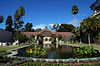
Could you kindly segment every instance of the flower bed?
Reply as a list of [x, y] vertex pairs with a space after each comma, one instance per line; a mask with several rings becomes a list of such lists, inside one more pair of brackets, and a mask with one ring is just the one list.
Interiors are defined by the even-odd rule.
[[57, 62], [54, 60], [55, 61], [50, 61], [50, 59], [47, 63], [45, 60], [38, 60], [38, 59], [34, 61], [35, 60], [28, 59], [21, 61], [17, 61], [13, 63], [8, 63], [4, 65], [7, 66], [72, 66], [70, 65], [75, 66], [100, 66], [100, 62], [91, 62], [93, 63], [89, 62], [87, 63], [81, 62], [82, 63], [72, 62], [67, 62], [65, 63], [61, 62]]
[[89, 60], [86, 59], [82, 60], [84, 59], [80, 59], [78, 63], [77, 60], [78, 59], [68, 59], [60, 60], [62, 59], [57, 60], [53, 59], [52, 60], [40, 59], [35, 59], [23, 57], [18, 57], [12, 56], [14, 57], [7, 57], [7, 59], [11, 60], [6, 64], [4, 65], [7, 66], [34, 66], [32, 65], [37, 66], [53, 66], [51, 65], [56, 66], [71, 66], [69, 65], [76, 66], [100, 66], [100, 58], [94, 59], [87, 59]]

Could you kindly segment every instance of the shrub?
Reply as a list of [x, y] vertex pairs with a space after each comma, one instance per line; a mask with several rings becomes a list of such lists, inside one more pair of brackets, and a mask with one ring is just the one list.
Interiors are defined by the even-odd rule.
[[71, 59], [68, 61], [73, 63], [78, 61], [75, 59]]
[[41, 60], [41, 62], [46, 62], [45, 58], [44, 60]]
[[55, 63], [57, 63], [57, 61], [55, 60], [52, 61]]
[[14, 57], [10, 57], [9, 56], [10, 60], [14, 60]]
[[6, 63], [5, 66], [11, 66], [11, 64], [10, 63]]
[[98, 60], [99, 61], [100, 61], [100, 57], [96, 59]]
[[40, 62], [39, 58], [38, 60], [37, 58], [36, 62]]
[[67, 62], [68, 64], [68, 60], [67, 61], [66, 59], [62, 62], [65, 63]]
[[19, 56], [18, 59], [18, 61], [21, 61], [22, 60]]
[[58, 60], [59, 63], [63, 63], [63, 61], [62, 60]]
[[5, 55], [6, 53], [7, 55], [12, 53], [10, 51], [6, 51]]

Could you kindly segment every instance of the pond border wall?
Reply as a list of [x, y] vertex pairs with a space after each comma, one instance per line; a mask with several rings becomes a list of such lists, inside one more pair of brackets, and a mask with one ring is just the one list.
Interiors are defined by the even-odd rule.
[[[13, 50], [20, 49], [25, 47], [29, 47], [27, 46], [25, 46], [23, 47], [10, 50], [6, 50], [11, 52], [12, 53], [6, 56], [12, 58], [18, 57], [16, 58], [20, 58], [33, 59], [35, 62], [37, 60], [42, 61], [40, 60], [45, 60], [46, 62], [51, 61], [64, 62], [62, 63], [69, 62], [83, 62], [94, 61], [98, 61], [99, 60], [100, 62], [100, 57], [90, 58], [85, 58], [77, 59], [79, 58], [72, 59], [74, 58], [66, 59], [48, 59], [36, 58], [31, 58], [23, 57], [13, 56], [19, 53], [17, 51], [13, 51]], [[69, 44], [68, 46], [70, 46]], [[73, 47], [72, 45], [71, 47]], [[29, 46], [30, 46], [30, 45], [29, 44]], [[76, 47], [76, 46], [75, 45], [75, 47]], [[97, 50], [97, 49], [96, 48], [96, 50]], [[100, 53], [100, 50], [99, 51]]]

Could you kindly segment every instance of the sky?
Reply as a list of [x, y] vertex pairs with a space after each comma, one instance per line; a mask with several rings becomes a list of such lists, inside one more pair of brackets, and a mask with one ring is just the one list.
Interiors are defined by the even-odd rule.
[[23, 28], [27, 22], [32, 23], [33, 23], [33, 28], [35, 29], [40, 28], [44, 29], [46, 25], [50, 30], [49, 26], [50, 27], [52, 27], [52, 25], [58, 23], [56, 24], [60, 24], [64, 23], [62, 24], [68, 23], [66, 24], [71, 24], [75, 25], [75, 17], [71, 12], [72, 9], [71, 9], [73, 5], [77, 5], [79, 9], [79, 11], [76, 16], [77, 22], [77, 27], [80, 26], [80, 21], [81, 23], [82, 17], [84, 19], [90, 16], [95, 12], [93, 11], [91, 11], [90, 6], [90, 5], [96, 1], [97, 0], [0, 0], [1, 4], [0, 2], [0, 15], [3, 15], [4, 19], [3, 23], [0, 24], [0, 28], [5, 29], [6, 25], [5, 25], [7, 17], [10, 15], [12, 16], [13, 22], [14, 20], [14, 15], [17, 9], [19, 9], [20, 6], [23, 6], [25, 10], [25, 15], [23, 17], [24, 24], [22, 25], [24, 25]]

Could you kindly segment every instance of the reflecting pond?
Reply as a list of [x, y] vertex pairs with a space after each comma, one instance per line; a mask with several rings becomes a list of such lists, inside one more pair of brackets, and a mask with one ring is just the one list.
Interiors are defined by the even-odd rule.
[[[53, 46], [54, 47], [51, 46], [50, 48], [46, 48], [45, 46], [44, 50], [45, 48], [48, 53], [47, 57], [45, 58], [48, 59], [63, 59], [76, 58], [86, 58], [99, 57], [100, 55], [100, 53], [95, 54], [87, 56], [83, 56], [81, 55], [79, 56], [75, 53], [74, 52], [75, 47], [71, 47], [66, 45], [60, 45], [62, 46], [58, 45], [58, 48], [57, 48]], [[20, 49], [18, 49], [18, 54], [15, 56], [26, 57], [30, 57], [30, 56], [27, 52], [26, 54], [26, 50], [31, 48], [35, 48], [35, 45], [32, 46], [28, 47], [27, 47]], [[33, 57], [34, 59], [34, 56]]]

